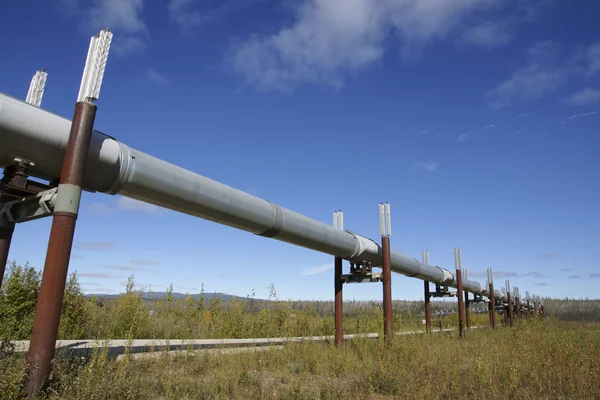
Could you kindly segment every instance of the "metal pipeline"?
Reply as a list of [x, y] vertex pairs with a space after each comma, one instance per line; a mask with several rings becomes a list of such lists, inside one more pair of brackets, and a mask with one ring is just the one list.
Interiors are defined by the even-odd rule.
[[[83, 183], [84, 190], [120, 195], [253, 233], [342, 258], [357, 263], [370, 263], [374, 266], [382, 266], [382, 248], [374, 241], [353, 232], [337, 230], [333, 227], [244, 192], [233, 188], [134, 149], [101, 132], [93, 131]], [[71, 121], [62, 117], [0, 93], [0, 167], [4, 168], [18, 156], [34, 162], [27, 174], [41, 179], [52, 180], [59, 177], [69, 136]], [[391, 271], [404, 275], [456, 288], [456, 279], [453, 273], [440, 267], [427, 264], [391, 250]], [[489, 297], [489, 290], [477, 282], [466, 279], [462, 281], [463, 290]], [[496, 299], [505, 299], [501, 292], [495, 291]]]

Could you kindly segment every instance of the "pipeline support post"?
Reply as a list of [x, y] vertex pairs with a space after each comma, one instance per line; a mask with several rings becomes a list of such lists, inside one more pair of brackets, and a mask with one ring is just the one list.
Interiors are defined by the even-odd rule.
[[[430, 282], [425, 280], [424, 283], [424, 297], [425, 317], [426, 333], [432, 333], [431, 310], [431, 306], [430, 302], [431, 298], [430, 287]], [[422, 250], [422, 260], [424, 264], [429, 264], [429, 255], [428, 250]]]
[[55, 207], [42, 279], [35, 315], [28, 356], [30, 370], [25, 383], [25, 387], [28, 397], [33, 397], [46, 383], [51, 371], [51, 364], [54, 354], [65, 286], [82, 189], [81, 188], [96, 112], [96, 106], [92, 101], [98, 98], [112, 36], [107, 29], [91, 39], [78, 100], [75, 106], [74, 114], [60, 178], [57, 201]]
[[490, 310], [489, 308], [490, 316], [490, 321], [492, 329], [496, 329], [496, 323], [495, 300], [495, 296], [493, 280], [493, 273], [490, 267], [487, 270], [488, 276], [489, 290], [490, 298], [489, 296], [490, 304]]
[[508, 314], [507, 313], [508, 322], [508, 326], [512, 328], [513, 326], [513, 305], [511, 295], [510, 281], [506, 279], [506, 293], [508, 304], [508, 310], [507, 308]]
[[[334, 299], [335, 337], [334, 342], [336, 346], [341, 346], [343, 343], [343, 282], [342, 278], [343, 270], [343, 259], [339, 257], [334, 257]], [[333, 214], [333, 227], [339, 230], [343, 230], [343, 211], [335, 211]]]
[[[465, 314], [466, 328], [469, 329], [471, 328], [470, 317], [470, 306], [469, 293], [465, 289], [464, 294], [464, 300]], [[468, 280], [468, 270], [464, 270], [464, 278]], [[462, 280], [461, 283], [462, 285]]]
[[465, 310], [464, 308], [462, 282], [462, 257], [460, 248], [454, 248], [454, 256], [456, 272], [457, 291], [456, 294], [458, 301], [458, 307], [459, 329], [459, 337], [464, 338], [465, 334], [464, 321], [465, 317], [464, 316]]
[[385, 339], [389, 341], [393, 337], [392, 324], [392, 304], [391, 281], [391, 254], [390, 247], [391, 225], [391, 218], [390, 205], [389, 203], [379, 204], [380, 228], [382, 239], [382, 267], [383, 271], [382, 275], [383, 291], [384, 332]]
[[[2, 221], [0, 221], [0, 288], [2, 284], [6, 266], [8, 259], [9, 251], [14, 230], [14, 224], [10, 224], [2, 225]], [[2, 204], [0, 202], [0, 207]]]
[[334, 272], [335, 276], [334, 278], [335, 282], [335, 345], [340, 347], [343, 343], [343, 292], [342, 269], [342, 258], [336, 257], [334, 262], [335, 262]]

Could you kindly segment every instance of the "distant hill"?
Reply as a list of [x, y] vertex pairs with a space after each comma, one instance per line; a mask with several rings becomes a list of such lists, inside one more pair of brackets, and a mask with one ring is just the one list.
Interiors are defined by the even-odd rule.
[[[240, 301], [247, 301], [251, 299], [237, 296], [216, 292], [204, 293], [204, 300], [210, 300], [216, 297], [217, 299], [226, 301], [234, 299]], [[167, 292], [141, 292], [140, 297], [145, 300], [156, 300], [165, 298], [167, 296]], [[86, 294], [86, 297], [90, 298], [95, 296], [98, 300], [107, 299], [119, 298], [120, 294], [111, 294], [93, 293], [91, 294]], [[171, 292], [174, 299], [183, 299], [187, 297], [187, 294], [176, 292]], [[193, 299], [199, 299], [201, 295], [200, 293], [191, 295]], [[267, 301], [263, 299], [253, 299], [256, 301]]]

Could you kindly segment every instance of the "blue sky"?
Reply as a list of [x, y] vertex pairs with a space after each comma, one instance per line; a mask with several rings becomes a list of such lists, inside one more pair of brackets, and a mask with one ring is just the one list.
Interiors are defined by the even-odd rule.
[[[512, 285], [539, 295], [598, 298], [600, 246], [599, 132], [600, 122], [600, 5], [597, 1], [403, 0], [110, 0], [41, 2], [28, 0], [1, 5], [0, 91], [24, 99], [33, 72], [43, 66], [49, 75], [42, 107], [66, 117], [72, 116], [90, 36], [107, 26], [115, 33], [98, 106], [96, 128], [138, 149], [329, 224], [333, 210], [344, 209], [346, 228], [377, 239], [379, 201], [392, 203], [392, 248], [420, 259], [421, 249], [429, 249], [432, 263], [452, 269], [454, 246], [462, 247], [464, 267], [482, 282], [486, 267], [493, 267], [499, 282], [510, 276]], [[181, 292], [218, 291], [245, 296], [255, 291], [258, 297], [267, 297], [272, 282], [280, 299], [333, 299], [332, 257], [119, 197], [85, 193], [82, 203], [70, 271], [77, 270], [85, 292], [118, 293], [131, 273], [139, 284], [160, 292], [171, 283]], [[43, 268], [50, 218], [17, 226], [9, 259]], [[393, 295], [396, 299], [422, 299], [422, 282], [394, 274]], [[345, 286], [346, 299], [380, 299], [381, 284]]]

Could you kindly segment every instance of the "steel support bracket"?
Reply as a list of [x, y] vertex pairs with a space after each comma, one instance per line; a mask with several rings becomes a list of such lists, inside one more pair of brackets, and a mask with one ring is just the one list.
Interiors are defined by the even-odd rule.
[[52, 215], [54, 210], [58, 189], [53, 188], [34, 195], [11, 201], [5, 203], [0, 211], [0, 225], [6, 226], [10, 225], [34, 220]]
[[430, 293], [430, 297], [436, 298], [451, 297], [456, 297], [457, 293], [455, 292], [450, 292], [448, 286], [446, 285], [436, 284], [435, 287], [435, 292]]
[[379, 282], [381, 281], [382, 273], [375, 273], [369, 272], [371, 273], [357, 274], [347, 274], [341, 275], [342, 283], [368, 283]]

